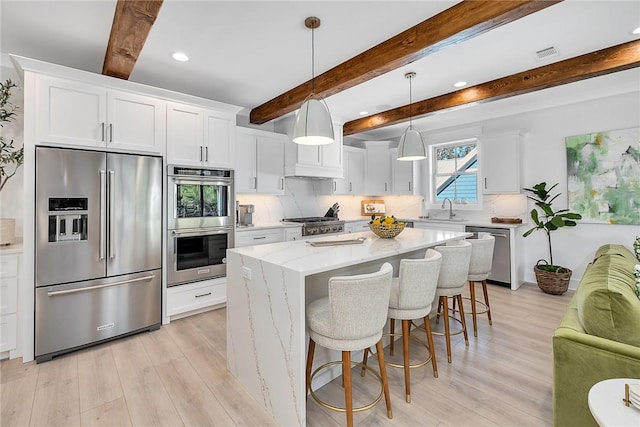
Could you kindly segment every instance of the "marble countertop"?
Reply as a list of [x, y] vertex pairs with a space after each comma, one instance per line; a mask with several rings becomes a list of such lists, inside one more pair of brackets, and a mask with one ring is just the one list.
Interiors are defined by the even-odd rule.
[[23, 252], [23, 246], [22, 237], [17, 237], [15, 243], [5, 246], [0, 246], [0, 255], [9, 254], [19, 254]]
[[[450, 224], [463, 225], [478, 226], [498, 228], [517, 228], [524, 225], [529, 225], [525, 222], [520, 224], [496, 223], [492, 223], [490, 219], [466, 219], [463, 221], [451, 221], [444, 219], [439, 220], [437, 217], [432, 217], [428, 219], [412, 218], [403, 217], [397, 219], [404, 221], [410, 221], [415, 223], [436, 224]], [[363, 217], [359, 218], [343, 219], [347, 222], [352, 222], [369, 221], [370, 217]]]
[[320, 237], [312, 241], [341, 240], [349, 240], [365, 237], [364, 243], [360, 244], [314, 247], [304, 241], [293, 241], [229, 249], [242, 256], [246, 256], [302, 273], [307, 275], [348, 266], [363, 262], [391, 257], [396, 255], [426, 248], [449, 241], [467, 237], [468, 233], [439, 230], [417, 229], [406, 229], [394, 239], [381, 239], [371, 232], [366, 231], [344, 235], [334, 235], [330, 237]]

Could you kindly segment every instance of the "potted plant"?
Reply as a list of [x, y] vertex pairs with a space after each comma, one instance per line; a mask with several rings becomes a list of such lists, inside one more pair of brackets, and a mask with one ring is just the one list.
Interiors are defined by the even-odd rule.
[[[15, 175], [19, 167], [23, 164], [24, 156], [24, 151], [22, 147], [18, 149], [13, 146], [13, 140], [6, 142], [4, 136], [0, 135], [0, 193], [10, 178]], [[4, 124], [13, 121], [15, 118], [17, 107], [9, 101], [11, 95], [11, 89], [17, 87], [11, 80], [7, 80], [3, 83], [0, 83], [0, 127], [4, 127]], [[15, 242], [15, 219], [0, 219], [0, 245], [8, 245]]]
[[558, 295], [565, 293], [568, 288], [569, 282], [572, 272], [570, 269], [560, 266], [554, 264], [552, 249], [551, 232], [564, 227], [573, 227], [577, 225], [576, 221], [582, 218], [581, 214], [571, 212], [567, 209], [563, 209], [556, 211], [553, 210], [552, 203], [560, 194], [553, 196], [549, 193], [558, 185], [557, 183], [547, 189], [546, 182], [542, 182], [530, 188], [524, 188], [523, 190], [528, 193], [527, 198], [533, 201], [537, 208], [532, 209], [530, 213], [531, 220], [535, 226], [524, 233], [522, 237], [526, 237], [538, 230], [542, 230], [546, 233], [549, 252], [549, 262], [543, 260], [539, 260], [534, 267], [537, 282], [541, 290], [547, 293]]

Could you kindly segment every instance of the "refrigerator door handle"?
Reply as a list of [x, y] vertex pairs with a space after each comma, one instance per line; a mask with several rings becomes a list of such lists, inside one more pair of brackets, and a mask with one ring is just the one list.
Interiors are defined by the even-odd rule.
[[114, 207], [115, 199], [115, 193], [114, 189], [115, 183], [115, 170], [109, 170], [109, 235], [109, 255], [110, 259], [115, 258], [114, 239], [113, 237], [115, 225], [115, 211]]
[[149, 276], [147, 276], [129, 280], [115, 282], [101, 285], [84, 287], [80, 288], [72, 289], [57, 291], [51, 291], [46, 294], [50, 297], [58, 295], [74, 293], [80, 292], [88, 290], [93, 290], [102, 288], [115, 286], [151, 280], [155, 278], [154, 274]]
[[100, 170], [100, 216], [99, 249], [99, 258], [101, 261], [105, 259], [105, 243], [106, 221], [106, 174], [104, 170]]

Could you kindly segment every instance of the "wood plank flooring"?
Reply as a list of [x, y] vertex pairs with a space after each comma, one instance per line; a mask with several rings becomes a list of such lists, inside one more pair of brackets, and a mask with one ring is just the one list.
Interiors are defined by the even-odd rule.
[[[277, 425], [262, 408], [247, 395], [226, 369], [226, 311], [221, 309], [175, 321], [157, 331], [141, 334], [70, 354], [39, 365], [34, 363], [22, 364], [20, 359], [0, 362], [0, 426], [272, 426]], [[535, 285], [525, 285], [515, 292], [490, 284], [489, 291], [494, 325], [489, 326], [485, 315], [479, 315], [477, 339], [470, 333], [470, 345], [466, 349], [462, 335], [452, 337], [452, 364], [447, 364], [444, 337], [434, 336], [440, 378], [434, 378], [430, 365], [411, 370], [412, 404], [405, 403], [403, 369], [388, 368], [394, 417], [389, 421], [383, 401], [371, 410], [354, 414], [355, 425], [363, 426], [552, 426], [552, 354], [551, 337], [572, 295], [553, 296], [542, 293]], [[307, 402], [307, 423], [309, 427], [345, 425], [344, 414], [325, 410], [310, 397]], [[377, 395], [377, 385], [369, 374], [363, 378], [354, 369], [354, 403], [363, 404]], [[341, 405], [343, 392], [338, 379], [318, 391], [319, 395]], [[411, 357], [418, 361], [427, 350], [412, 342]], [[401, 345], [396, 345], [396, 356], [401, 356]], [[371, 358], [368, 365], [376, 366], [377, 362]], [[466, 322], [471, 326], [470, 308]], [[414, 331], [415, 335], [422, 339], [420, 331]]]

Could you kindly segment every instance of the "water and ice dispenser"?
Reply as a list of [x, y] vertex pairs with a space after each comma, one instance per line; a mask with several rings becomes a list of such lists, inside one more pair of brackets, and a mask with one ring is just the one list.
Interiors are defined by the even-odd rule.
[[88, 198], [49, 198], [48, 209], [48, 242], [76, 241], [87, 240], [88, 208]]

